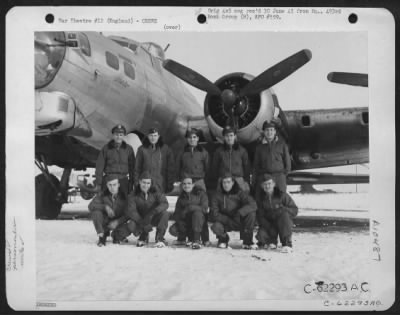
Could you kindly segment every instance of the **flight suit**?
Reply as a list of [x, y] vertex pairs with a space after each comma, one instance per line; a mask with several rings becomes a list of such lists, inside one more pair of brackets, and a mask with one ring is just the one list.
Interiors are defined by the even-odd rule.
[[148, 240], [148, 235], [154, 225], [156, 228], [156, 242], [163, 241], [166, 230], [167, 231], [169, 215], [167, 211], [169, 204], [164, 194], [159, 191], [156, 187], [151, 187], [146, 195], [140, 190], [140, 186], [137, 186], [133, 192], [128, 196], [128, 205], [127, 216], [129, 221], [120, 228], [117, 236], [120, 241], [132, 233], [136, 236], [139, 236], [139, 240], [144, 241]]
[[[209, 168], [209, 157], [208, 153], [206, 149], [199, 145], [193, 147], [186, 145], [183, 150], [180, 154], [178, 154], [176, 165], [177, 171], [177, 178], [181, 180], [183, 176], [187, 176], [191, 177], [195, 186], [198, 187], [204, 191], [206, 191], [205, 178]], [[207, 219], [207, 214], [208, 213], [204, 212], [205, 218], [201, 234], [202, 242], [209, 242], [209, 233]]]
[[[112, 196], [108, 190], [104, 191], [106, 192], [98, 193], [88, 206], [95, 229], [98, 234], [102, 233], [107, 234], [110, 230], [107, 225], [113, 220], [117, 220], [118, 224], [116, 228], [114, 229], [113, 234], [118, 233], [124, 224], [129, 218], [127, 214], [128, 201], [126, 196], [121, 190], [117, 195], [116, 199], [113, 199]], [[105, 210], [106, 205], [112, 208], [115, 214], [115, 218], [109, 218]]]
[[153, 147], [147, 137], [143, 140], [143, 145], [138, 148], [136, 160], [134, 180], [135, 185], [137, 185], [139, 181], [139, 176], [145, 171], [150, 172], [153, 183], [160, 191], [164, 193], [172, 190], [175, 179], [175, 164], [173, 154], [170, 148], [165, 144], [163, 144], [161, 137], [159, 139], [156, 145]]
[[120, 189], [127, 195], [132, 190], [133, 184], [135, 165], [135, 156], [133, 148], [130, 145], [123, 141], [119, 147], [112, 139], [110, 142], [103, 147], [99, 154], [96, 164], [96, 184], [101, 186], [103, 191], [106, 189], [105, 184], [104, 177], [111, 174], [116, 174], [118, 177], [120, 185]]
[[256, 200], [259, 200], [259, 195], [262, 190], [260, 186], [264, 174], [270, 174], [273, 178], [276, 185], [281, 191], [286, 192], [286, 178], [291, 169], [291, 161], [288, 147], [285, 142], [276, 136], [273, 141], [269, 142], [265, 139], [256, 147], [253, 166], [253, 182], [255, 186], [255, 196]]
[[205, 223], [205, 218], [208, 208], [208, 200], [207, 193], [198, 187], [194, 187], [191, 193], [182, 192], [178, 198], [173, 216], [175, 223], [169, 230], [171, 235], [178, 237], [178, 241], [183, 241], [188, 237], [190, 241], [200, 241], [201, 232]]
[[298, 214], [298, 208], [290, 196], [287, 193], [280, 191], [276, 186], [273, 193], [270, 197], [266, 192], [262, 191], [257, 202], [259, 206], [257, 210], [257, 218], [259, 225], [259, 229], [256, 238], [262, 245], [269, 244], [277, 245], [278, 234], [282, 244], [282, 246], [292, 247], [292, 234], [293, 218]]
[[236, 182], [240, 186], [241, 190], [249, 192], [250, 190], [249, 184], [250, 170], [250, 164], [248, 154], [245, 148], [236, 142], [233, 146], [229, 146], [226, 144], [219, 146], [214, 153], [212, 168], [212, 173], [218, 176], [218, 182], [217, 187], [220, 187], [221, 177], [227, 172], [231, 173]]
[[216, 192], [211, 201], [210, 210], [210, 219], [213, 223], [211, 229], [216, 235], [220, 242], [228, 243], [228, 238], [226, 232], [233, 231], [240, 231], [240, 237], [243, 241], [244, 245], [253, 245], [253, 231], [256, 219], [256, 215], [257, 205], [253, 198], [247, 193], [241, 190], [236, 182], [235, 182], [232, 188], [229, 192], [224, 191], [222, 187]]

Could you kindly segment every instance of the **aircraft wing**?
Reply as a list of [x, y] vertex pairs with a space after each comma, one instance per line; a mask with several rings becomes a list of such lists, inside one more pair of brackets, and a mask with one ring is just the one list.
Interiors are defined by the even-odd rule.
[[368, 108], [364, 107], [359, 108], [348, 108], [290, 111], [285, 111], [282, 118], [284, 131], [288, 134], [288, 142], [293, 159], [292, 171], [354, 164], [360, 164], [369, 162], [369, 125]]
[[369, 183], [369, 175], [363, 174], [344, 174], [332, 173], [310, 172], [303, 172], [300, 171], [296, 172], [291, 172], [288, 176], [288, 185], [299, 185], [308, 184], [312, 185], [321, 184], [354, 184]]

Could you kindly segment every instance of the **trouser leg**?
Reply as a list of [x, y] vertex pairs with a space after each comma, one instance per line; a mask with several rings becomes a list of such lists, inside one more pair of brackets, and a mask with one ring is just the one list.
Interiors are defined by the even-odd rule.
[[118, 226], [113, 232], [113, 238], [116, 240], [120, 241], [126, 238], [131, 234], [133, 233], [134, 236], [138, 236], [140, 234], [141, 230], [135, 221], [131, 220]]
[[196, 180], [194, 183], [194, 186], [199, 188], [203, 190], [205, 193], [207, 190], [205, 184], [204, 179], [198, 179], [200, 180]]
[[282, 246], [287, 246], [292, 247], [292, 229], [293, 223], [291, 218], [288, 212], [285, 211], [277, 218], [276, 222], [278, 229], [279, 236], [282, 244]]
[[97, 234], [104, 233], [108, 231], [108, 230], [106, 227], [109, 222], [109, 218], [101, 211], [94, 211], [92, 212], [91, 213], [91, 217]]
[[248, 183], [245, 181], [243, 177], [235, 177], [235, 180], [236, 182], [239, 186], [241, 190], [249, 193], [250, 192], [250, 188]]
[[188, 232], [186, 227], [186, 223], [185, 220], [177, 220], [169, 229], [169, 233], [173, 236], [177, 237], [177, 240], [180, 241], [186, 241], [187, 236]]
[[260, 227], [255, 237], [261, 245], [263, 245], [268, 244], [268, 240], [269, 238], [267, 230], [266, 231], [265, 227]]
[[[193, 241], [200, 241], [200, 237], [202, 233], [205, 220], [204, 214], [200, 211], [194, 211], [191, 215], [191, 225], [193, 232]], [[207, 229], [208, 231], [208, 227], [207, 225]]]
[[156, 227], [156, 236], [155, 240], [156, 242], [164, 240], [164, 236], [166, 232], [168, 225], [168, 223], [169, 215], [167, 211], [164, 211], [155, 215], [153, 218], [151, 222], [152, 225]]
[[249, 245], [253, 244], [253, 232], [256, 219], [256, 212], [252, 212], [248, 214], [247, 215], [240, 218], [242, 235], [243, 243], [245, 245]]
[[260, 181], [257, 181], [255, 185], [255, 189], [254, 196], [257, 203], [257, 206], [259, 209], [262, 208], [262, 204], [260, 204], [260, 197], [262, 190]]
[[256, 236], [256, 239], [262, 244], [273, 244], [277, 245], [278, 231], [278, 230], [274, 225], [274, 223], [268, 220], [266, 220], [260, 227]]
[[128, 177], [124, 176], [126, 177], [120, 178], [119, 179], [120, 187], [121, 191], [125, 194], [126, 197], [129, 193], [131, 191], [129, 190], [133, 187], [129, 188], [129, 182]]
[[286, 175], [283, 173], [274, 173], [276, 174], [272, 174], [272, 178], [273, 177], [277, 187], [283, 192], [286, 192], [287, 187], [286, 180]]
[[224, 225], [220, 222], [216, 222], [212, 224], [211, 229], [214, 234], [215, 234], [218, 239], [223, 238], [225, 238], [227, 234], [226, 235], [226, 230]]
[[204, 214], [204, 221], [202, 226], [201, 235], [201, 240], [204, 242], [208, 242], [209, 240], [209, 235], [208, 218], [208, 214]]
[[164, 180], [162, 176], [160, 175], [153, 177], [153, 186], [157, 187], [158, 188], [160, 192], [165, 193], [166, 191], [166, 187], [164, 187]]

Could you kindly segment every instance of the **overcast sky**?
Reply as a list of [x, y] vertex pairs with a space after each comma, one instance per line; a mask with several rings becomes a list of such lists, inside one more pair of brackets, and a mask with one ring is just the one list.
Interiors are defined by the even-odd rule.
[[[290, 76], [273, 87], [284, 110], [309, 109], [322, 109], [344, 107], [357, 107], [368, 106], [368, 89], [331, 83], [325, 78], [330, 71], [340, 71], [368, 73], [367, 36], [365, 32], [250, 32], [215, 32], [211, 33], [197, 32], [184, 33], [180, 32], [128, 32], [114, 33], [104, 32], [105, 35], [113, 34], [127, 37], [141, 42], [152, 41], [157, 43], [163, 48], [170, 44], [166, 57], [177, 61], [195, 70], [213, 82], [225, 74], [233, 72], [245, 72], [256, 76], [275, 64], [302, 49], [310, 49], [313, 55], [311, 61]], [[191, 91], [202, 105], [204, 101], [205, 93], [192, 87]]]

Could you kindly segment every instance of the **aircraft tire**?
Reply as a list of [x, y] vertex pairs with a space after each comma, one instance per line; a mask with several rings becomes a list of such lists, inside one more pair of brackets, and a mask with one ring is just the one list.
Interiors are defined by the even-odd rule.
[[85, 191], [81, 190], [80, 193], [81, 197], [85, 200], [89, 200], [93, 198], [95, 194], [96, 193], [92, 193]]
[[[57, 218], [61, 211], [62, 203], [56, 200], [56, 193], [53, 188], [48, 182], [43, 174], [35, 176], [35, 184], [36, 206], [36, 219], [43, 219], [52, 220]], [[54, 184], [59, 187], [60, 183], [56, 176], [51, 174], [50, 176]]]

